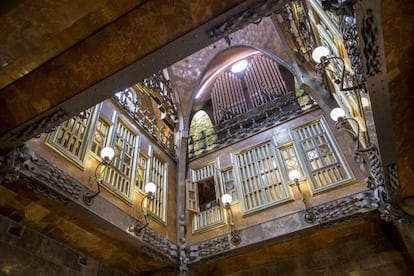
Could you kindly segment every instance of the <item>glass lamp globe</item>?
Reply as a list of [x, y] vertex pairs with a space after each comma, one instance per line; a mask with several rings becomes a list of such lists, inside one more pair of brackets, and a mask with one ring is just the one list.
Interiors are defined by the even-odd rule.
[[156, 184], [152, 182], [148, 182], [147, 184], [146, 182], [144, 189], [145, 193], [150, 194], [151, 194], [155, 193], [156, 189]]
[[102, 149], [100, 153], [101, 158], [105, 160], [112, 160], [114, 156], [115, 152], [114, 151], [111, 147], [106, 147]]
[[246, 69], [246, 68], [248, 64], [247, 60], [243, 60], [245, 59], [241, 60], [232, 65], [231, 70], [232, 73], [237, 73], [241, 72]]
[[224, 205], [228, 205], [231, 204], [232, 200], [232, 196], [229, 194], [223, 194], [221, 198], [221, 200]]
[[296, 179], [299, 179], [300, 177], [300, 172], [297, 170], [291, 170], [289, 173], [289, 179], [293, 181]]
[[321, 58], [324, 57], [328, 56], [330, 53], [329, 49], [327, 47], [323, 46], [319, 46], [315, 48], [312, 53], [312, 58], [316, 63], [320, 63], [321, 62]]
[[345, 113], [343, 109], [337, 107], [337, 108], [332, 109], [332, 112], [331, 110], [330, 115], [331, 119], [335, 121], [335, 122], [339, 120], [339, 118], [341, 118], [345, 117]]

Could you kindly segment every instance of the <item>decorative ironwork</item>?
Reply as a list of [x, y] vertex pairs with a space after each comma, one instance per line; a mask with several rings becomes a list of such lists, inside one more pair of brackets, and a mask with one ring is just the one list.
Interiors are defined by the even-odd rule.
[[248, 24], [256, 22], [257, 24], [262, 17], [266, 17], [279, 10], [286, 4], [290, 1], [288, 0], [272, 0], [268, 1], [263, 0], [257, 1], [242, 11], [235, 15], [229, 18], [226, 18], [224, 23], [215, 26], [210, 30], [208, 34], [211, 38], [215, 39], [227, 36], [237, 30]]
[[[292, 1], [291, 5], [287, 5], [280, 11], [281, 21], [285, 30], [289, 35], [294, 45], [293, 49], [300, 59], [304, 62], [312, 60], [310, 56], [312, 51], [316, 46], [310, 22], [305, 9], [303, 5], [302, 1]], [[297, 14], [294, 14], [292, 10], [292, 6], [294, 6]]]
[[369, 154], [369, 165], [370, 163], [372, 177], [368, 177], [367, 180], [370, 186], [374, 187], [375, 195], [378, 199], [379, 203], [378, 210], [384, 220], [392, 222], [396, 224], [403, 223], [414, 224], [414, 218], [403, 211], [400, 206], [401, 201], [400, 186], [398, 180], [396, 164], [393, 164], [385, 168], [386, 175], [384, 169], [377, 148]]
[[336, 14], [340, 19], [340, 30], [342, 34], [343, 38], [344, 46], [351, 64], [351, 67], [354, 72], [357, 79], [357, 87], [363, 88], [365, 90], [365, 82], [366, 80], [363, 71], [362, 64], [362, 56], [360, 50], [360, 46], [357, 28], [356, 23], [356, 18], [354, 6], [353, 5], [357, 2], [354, 0], [347, 0], [343, 1], [331, 0], [322, 1], [323, 8], [326, 10]]
[[164, 259], [162, 260], [171, 260], [176, 261], [178, 256], [177, 249], [177, 245], [171, 242], [156, 232], [149, 228], [145, 228], [143, 231], [143, 241], [155, 248], [162, 254], [158, 255]]
[[64, 120], [64, 118], [68, 116], [68, 113], [62, 109], [58, 109], [53, 113], [37, 120], [29, 125], [20, 130], [16, 132], [11, 132], [11, 136], [10, 141], [13, 142], [18, 142], [23, 143], [41, 133], [47, 131], [51, 131]]
[[30, 178], [24, 177], [23, 176], [24, 181], [25, 181], [28, 188], [40, 193], [49, 198], [59, 202], [63, 204], [67, 204], [70, 200], [69, 198], [51, 189], [47, 186], [42, 184], [36, 180]]
[[364, 42], [364, 47], [363, 51], [365, 56], [366, 62], [366, 73], [370, 76], [375, 76], [376, 74], [381, 73], [381, 66], [379, 50], [378, 39], [378, 29], [375, 23], [374, 14], [372, 9], [368, 9], [365, 16], [362, 21], [361, 36]]
[[171, 130], [175, 130], [175, 123], [178, 118], [177, 111], [173, 96], [172, 97], [173, 93], [170, 80], [167, 79], [162, 71], [154, 74], [149, 78], [143, 79], [142, 83], [144, 86], [149, 88], [157, 94], [151, 94], [151, 95], [157, 103], [159, 109], [164, 115], [163, 120]]
[[347, 15], [352, 16], [353, 14], [353, 4], [357, 1], [355, 0], [322, 0], [322, 5], [324, 10], [327, 10], [332, 12], [338, 15]]
[[229, 251], [230, 251], [231, 247], [228, 235], [220, 237], [214, 238], [204, 242], [194, 245], [187, 247], [187, 254], [191, 263], [202, 259], [213, 258], [218, 258]]
[[178, 251], [179, 271], [179, 275], [187, 275], [187, 274], [189, 270], [188, 263], [189, 265], [189, 257], [188, 257], [186, 248], [187, 248], [185, 237], [185, 227], [186, 223], [185, 221], [185, 217], [182, 213], [179, 217], [178, 232], [179, 236], [180, 236], [178, 244]]
[[79, 199], [82, 192], [87, 190], [82, 185], [78, 183], [55, 166], [36, 154], [31, 150], [25, 146], [15, 149], [6, 155], [0, 157], [1, 166], [0, 175], [0, 182], [10, 182], [15, 181], [22, 177], [36, 181], [38, 184], [32, 181], [28, 182], [29, 187], [60, 201], [60, 197], [55, 196], [57, 191], [62, 192], [64, 195], [74, 199]]
[[375, 210], [378, 206], [378, 201], [375, 196], [373, 190], [367, 190], [367, 191], [360, 193], [336, 200], [323, 204], [314, 207], [314, 211], [317, 223], [323, 224], [334, 221], [337, 221], [341, 219]]
[[273, 126], [297, 115], [302, 112], [311, 110], [318, 105], [309, 96], [304, 90], [297, 97], [293, 92], [277, 97], [263, 105], [257, 108], [248, 114], [242, 114], [234, 117], [214, 126], [214, 130], [200, 132], [197, 136], [190, 136], [188, 144], [188, 154], [190, 158], [198, 156], [205, 153], [225, 146], [238, 140], [242, 139], [268, 127]]
[[142, 107], [140, 102], [136, 93], [132, 93], [129, 89], [116, 93], [114, 97], [119, 103], [126, 111], [135, 121], [149, 136], [153, 138], [154, 142], [160, 145], [169, 154], [174, 158], [176, 158], [174, 139], [174, 133], [163, 126], [157, 127], [157, 118], [154, 116], [150, 116], [150, 112], [146, 107]]

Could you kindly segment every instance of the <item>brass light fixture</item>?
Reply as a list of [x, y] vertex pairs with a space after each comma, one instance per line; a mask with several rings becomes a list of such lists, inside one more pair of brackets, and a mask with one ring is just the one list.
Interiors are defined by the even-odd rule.
[[290, 180], [295, 182], [298, 191], [300, 195], [300, 199], [301, 199], [305, 206], [305, 214], [304, 218], [306, 222], [311, 223], [312, 223], [316, 220], [316, 216], [314, 212], [313, 208], [311, 204], [307, 199], [300, 186], [299, 180], [300, 176], [301, 176], [299, 171], [297, 170], [291, 170], [289, 173], [289, 178]]
[[83, 200], [86, 204], [90, 206], [91, 205], [94, 198], [101, 192], [101, 188], [100, 187], [102, 183], [103, 185], [103, 174], [106, 168], [110, 165], [115, 154], [114, 150], [110, 147], [106, 147], [101, 150], [100, 155], [102, 159], [102, 160], [98, 165], [95, 170], [95, 177], [97, 185], [97, 191], [93, 193], [93, 192], [89, 191], [84, 194], [83, 196]]
[[232, 196], [229, 194], [222, 194], [224, 195], [220, 198], [227, 212], [227, 223], [230, 227], [231, 233], [230, 231], [231, 237], [231, 238], [230, 242], [234, 245], [239, 245], [241, 241], [241, 238], [239, 232], [235, 227], [233, 220], [233, 214], [231, 208]]
[[140, 235], [145, 228], [149, 225], [148, 217], [148, 213], [147, 209], [149, 200], [153, 200], [155, 192], [156, 192], [156, 184], [152, 182], [148, 182], [147, 184], [146, 182], [144, 189], [145, 195], [142, 201], [141, 202], [141, 211], [143, 215], [144, 219], [144, 221], [142, 221], [138, 220], [138, 221], [133, 227], [133, 228], [129, 230], [132, 231], [136, 234], [134, 235]]
[[312, 59], [317, 63], [315, 67], [315, 71], [320, 72], [325, 71], [332, 60], [336, 60], [340, 62], [341, 64], [342, 71], [340, 79], [335, 80], [335, 83], [340, 84], [340, 90], [343, 91], [351, 91], [353, 90], [363, 88], [359, 84], [355, 86], [349, 87], [344, 87], [345, 69], [345, 62], [342, 58], [335, 56], [330, 55], [330, 52], [328, 48], [324, 46], [318, 46], [313, 50], [312, 55]]

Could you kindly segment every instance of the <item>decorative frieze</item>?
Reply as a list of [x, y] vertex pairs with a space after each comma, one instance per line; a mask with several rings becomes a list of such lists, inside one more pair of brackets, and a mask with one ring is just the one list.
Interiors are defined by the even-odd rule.
[[378, 28], [375, 22], [374, 14], [372, 9], [367, 9], [364, 17], [362, 21], [361, 36], [364, 42], [364, 46], [363, 51], [365, 56], [365, 60], [366, 74], [372, 77], [381, 72], [381, 66], [379, 49], [380, 49], [378, 42]]
[[[86, 192], [86, 188], [67, 175], [65, 173], [49, 162], [41, 157], [25, 146], [22, 146], [12, 151], [5, 155], [0, 157], [1, 166], [0, 173], [0, 182], [12, 182], [22, 178], [27, 182], [28, 187], [45, 195], [61, 202], [66, 203], [65, 197], [69, 197], [76, 200], [80, 198], [80, 195]], [[60, 196], [56, 193], [61, 192]]]
[[11, 136], [10, 141], [23, 143], [28, 140], [43, 132], [47, 131], [55, 127], [61, 123], [69, 114], [62, 109], [59, 109], [51, 114], [43, 117], [39, 119], [27, 126], [15, 132], [11, 132], [12, 138]]
[[51, 189], [45, 185], [43, 185], [39, 182], [38, 181], [31, 178], [26, 178], [25, 176], [24, 180], [28, 188], [33, 190], [44, 195], [45, 196], [51, 199], [59, 202], [63, 204], [67, 204], [70, 200], [69, 198]]
[[187, 254], [191, 263], [201, 259], [216, 258], [220, 257], [231, 249], [231, 246], [228, 235], [225, 236], [217, 237], [198, 244], [189, 246], [187, 249]]
[[371, 190], [367, 190], [367, 191], [360, 193], [336, 200], [332, 201], [328, 203], [319, 205], [314, 208], [314, 212], [316, 216], [316, 221], [321, 224], [336, 222], [341, 221], [341, 219], [347, 219], [350, 217], [371, 211], [377, 209], [378, 205], [378, 201], [374, 195], [374, 192]]
[[[159, 259], [165, 261], [170, 260], [176, 261], [177, 259], [178, 254], [177, 249], [177, 245], [171, 242], [156, 232], [151, 229], [147, 227], [144, 230], [142, 239], [145, 242], [149, 245], [154, 248], [159, 252], [158, 255], [153, 255]], [[147, 251], [150, 252], [152, 251]]]

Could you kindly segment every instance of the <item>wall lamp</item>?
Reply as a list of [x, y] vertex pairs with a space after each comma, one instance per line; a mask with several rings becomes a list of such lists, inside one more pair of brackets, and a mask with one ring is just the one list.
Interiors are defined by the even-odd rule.
[[143, 215], [144, 219], [144, 221], [138, 220], [138, 222], [129, 230], [132, 231], [136, 234], [134, 235], [140, 235], [145, 228], [149, 225], [147, 207], [148, 209], [148, 202], [149, 200], [153, 200], [156, 189], [156, 184], [152, 182], [149, 182], [145, 184], [144, 189], [145, 195], [142, 201], [141, 202], [141, 211]]
[[90, 206], [92, 204], [93, 198], [95, 198], [101, 191], [101, 184], [103, 184], [103, 174], [105, 170], [110, 164], [115, 154], [114, 150], [110, 147], [106, 147], [101, 150], [100, 155], [102, 159], [102, 160], [98, 165], [95, 170], [95, 177], [97, 185], [97, 191], [93, 193], [93, 192], [89, 191], [84, 194], [83, 196], [83, 200], [86, 204]]
[[290, 180], [295, 182], [297, 188], [300, 195], [300, 199], [301, 199], [305, 206], [305, 214], [304, 218], [306, 222], [311, 223], [315, 222], [316, 217], [312, 205], [308, 201], [305, 196], [300, 186], [299, 180], [300, 176], [300, 172], [297, 170], [291, 170], [289, 173], [289, 178]]
[[241, 240], [241, 238], [239, 232], [235, 227], [233, 220], [233, 214], [231, 208], [232, 196], [229, 194], [223, 194], [223, 197], [222, 195], [221, 200], [227, 212], [227, 224], [230, 226], [231, 232], [230, 231], [231, 237], [231, 242], [233, 245], [237, 245], [240, 244]]
[[[369, 152], [374, 150], [374, 149], [373, 145], [365, 149], [361, 149], [360, 146], [359, 138], [360, 134], [360, 127], [359, 123], [356, 119], [352, 118], [349, 118], [345, 117], [345, 113], [343, 109], [337, 107], [337, 108], [332, 109], [330, 116], [333, 121], [335, 121], [335, 128], [338, 129], [343, 129], [345, 130], [352, 135], [353, 139], [355, 142], [355, 158], [354, 156], [355, 161], [358, 161], [360, 156], [359, 155], [360, 153]], [[355, 125], [356, 129], [356, 131], [352, 130], [351, 121]]]
[[340, 84], [340, 90], [343, 91], [351, 91], [353, 90], [362, 88], [363, 87], [359, 85], [350, 87], [344, 87], [345, 69], [345, 61], [341, 58], [336, 56], [332, 56], [330, 55], [330, 51], [327, 47], [323, 46], [318, 46], [313, 50], [312, 55], [312, 59], [317, 63], [315, 67], [315, 71], [320, 72], [324, 71], [322, 70], [327, 70], [327, 66], [330, 64], [331, 60], [336, 60], [340, 62], [341, 64], [342, 70], [341, 77], [342, 78], [334, 80], [336, 84]]

